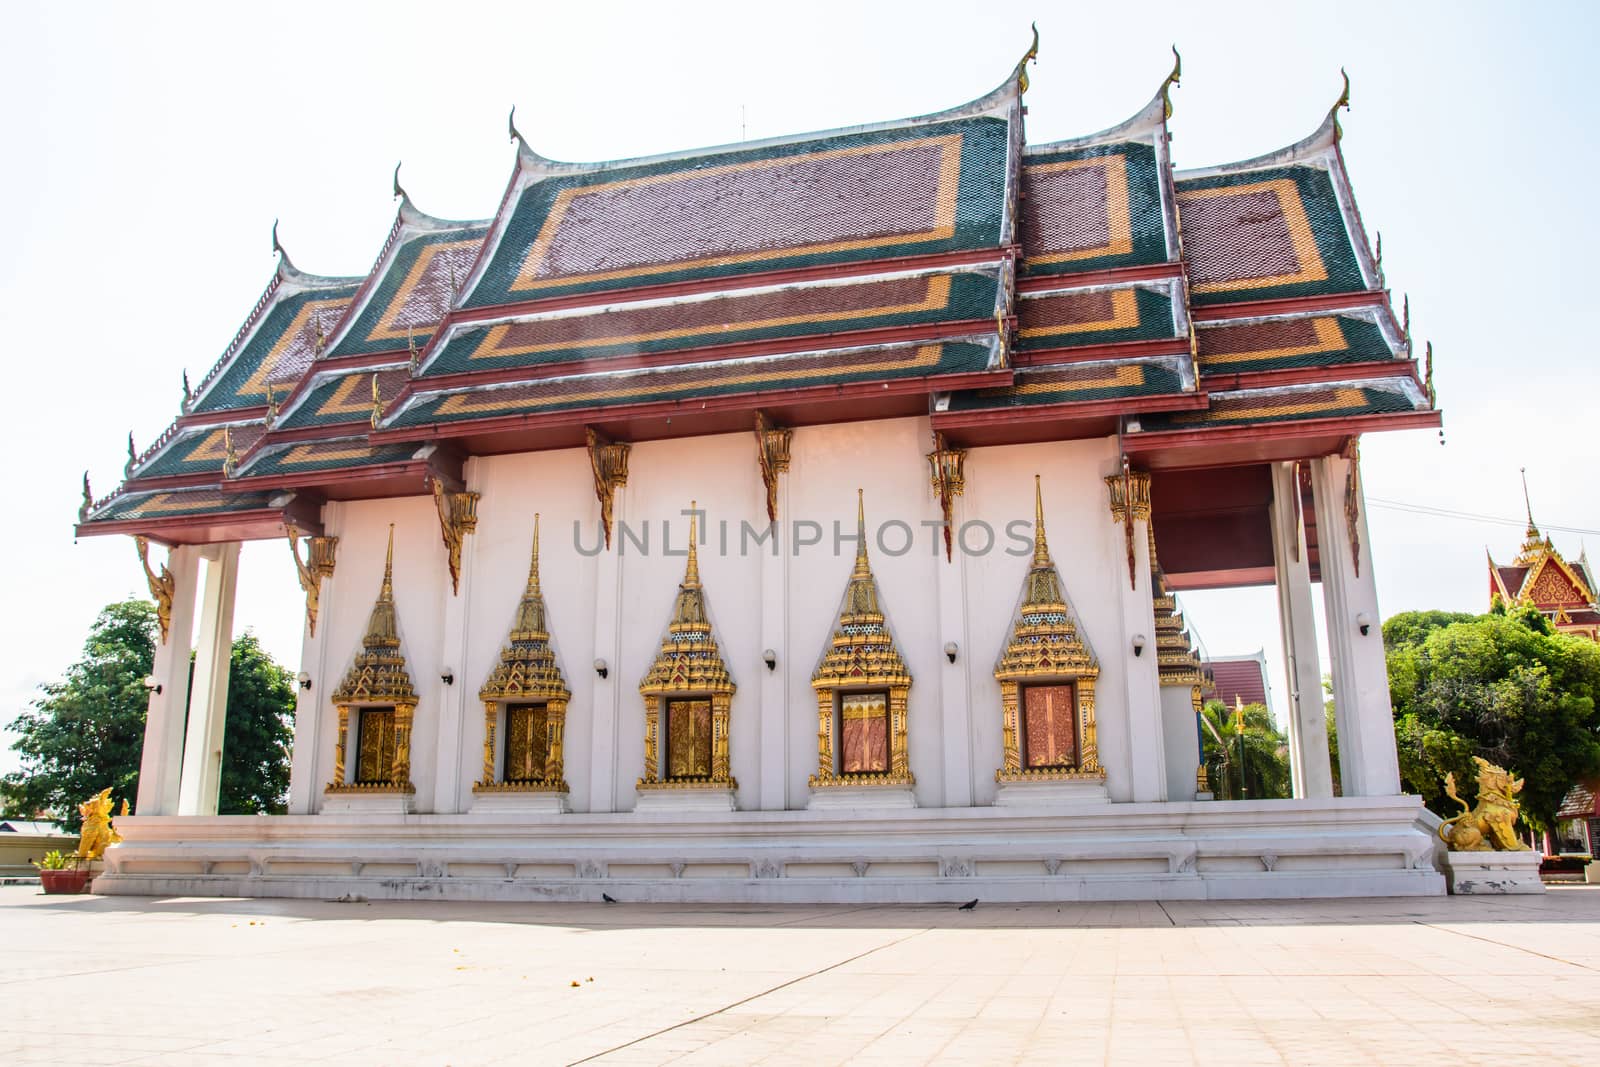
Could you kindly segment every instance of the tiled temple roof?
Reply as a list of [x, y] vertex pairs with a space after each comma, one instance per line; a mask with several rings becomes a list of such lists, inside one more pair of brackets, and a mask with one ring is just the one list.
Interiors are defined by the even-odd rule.
[[376, 377], [380, 402], [386, 407], [400, 395], [410, 378], [408, 367], [390, 365], [341, 371], [335, 370], [315, 372], [282, 413], [274, 428], [282, 430], [314, 426], [369, 422], [373, 408], [372, 381]]
[[993, 338], [829, 350], [708, 362], [656, 369], [590, 373], [447, 391], [416, 393], [383, 424], [386, 429], [515, 415], [798, 389], [857, 381], [879, 381], [981, 372], [989, 368], [994, 357]]
[[[422, 490], [422, 440], [454, 436], [470, 450], [568, 446], [560, 432], [596, 410], [619, 422], [677, 413], [675, 434], [769, 404], [802, 421], [868, 417], [885, 402], [897, 417], [927, 407], [954, 432], [1026, 439], [1182, 430], [1180, 448], [1202, 440], [1189, 431], [1352, 419], [1350, 432], [1421, 423], [1434, 414], [1354, 209], [1332, 118], [1300, 145], [1242, 163], [1173, 175], [1167, 127], [1178, 69], [1128, 122], [1083, 138], [1024, 146], [1021, 66], [992, 94], [945, 112], [892, 122], [608, 163], [557, 163], [535, 154], [515, 132], [516, 160], [503, 201], [492, 220], [459, 222], [426, 216], [406, 196], [366, 278], [324, 278], [298, 272], [284, 256], [267, 291], [171, 428], [129, 465], [123, 490], [90, 509], [81, 530], [92, 533], [114, 503], [180, 489], [191, 503], [201, 488], [231, 502], [263, 486], [312, 489], [305, 502]], [[225, 472], [224, 423], [236, 457]]]
[[1141, 416], [1142, 432], [1215, 428], [1317, 419], [1343, 418], [1415, 411], [1427, 408], [1427, 401], [1410, 378], [1382, 378], [1366, 380], [1216, 392], [1209, 394], [1209, 406], [1203, 410], [1151, 413]]
[[712, 346], [953, 321], [992, 322], [1005, 306], [999, 265], [878, 275], [862, 279], [826, 280], [604, 306], [542, 312], [452, 326], [421, 367], [421, 377], [667, 353]]
[[1017, 371], [1014, 385], [958, 392], [951, 395], [947, 410], [954, 411], [1076, 403], [1142, 396], [1180, 393], [1193, 387], [1192, 381], [1185, 382], [1184, 371], [1187, 361], [1172, 357], [1146, 359], [1087, 362]]
[[419, 212], [402, 192], [402, 202], [391, 233], [373, 269], [352, 302], [346, 315], [329, 337], [325, 356], [330, 359], [408, 350], [411, 346], [424, 347], [448, 310], [478, 255], [490, 221], [463, 222], [440, 219]]
[[1392, 321], [1386, 311], [1375, 307], [1333, 312], [1300, 312], [1268, 317], [1229, 319], [1197, 324], [1198, 367], [1202, 378], [1244, 372], [1332, 366], [1349, 363], [1404, 361], [1408, 350], [1404, 338], [1391, 336]]
[[1016, 345], [1018, 351], [1065, 348], [1116, 342], [1180, 338], [1177, 323], [1182, 317], [1181, 282], [1177, 278], [1157, 281], [1027, 292], [1020, 295], [1017, 304], [1019, 322]]
[[268, 402], [268, 382], [279, 383], [273, 376], [279, 367], [309, 364], [321, 339], [332, 329], [359, 288], [360, 277], [316, 277], [296, 270], [284, 254], [271, 282], [229, 347], [200, 384], [187, 411], [197, 414], [263, 406]]
[[1021, 95], [1014, 78], [971, 105], [929, 117], [647, 158], [590, 164], [559, 163], [540, 157], [519, 140], [518, 166], [461, 304], [467, 309], [583, 292], [606, 291], [796, 268], [998, 247], [1013, 239], [1009, 208], [1012, 146], [1020, 139]]

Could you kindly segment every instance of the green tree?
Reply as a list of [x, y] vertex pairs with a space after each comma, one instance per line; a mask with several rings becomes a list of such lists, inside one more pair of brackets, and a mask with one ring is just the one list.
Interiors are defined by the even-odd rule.
[[1203, 749], [1210, 785], [1222, 799], [1266, 799], [1285, 798], [1291, 795], [1292, 785], [1286, 738], [1277, 728], [1266, 707], [1260, 704], [1244, 705], [1241, 714], [1238, 709], [1229, 710], [1221, 701], [1213, 700], [1205, 704], [1201, 713]]
[[[75, 831], [81, 822], [76, 804], [110, 785], [115, 800], [136, 798], [149, 693], [142, 683], [153, 667], [156, 639], [155, 606], [148, 601], [132, 600], [106, 606], [94, 623], [81, 660], [69, 667], [62, 681], [42, 686], [42, 695], [11, 726], [19, 736], [12, 747], [23, 756], [23, 769], [0, 782], [7, 806], [27, 815], [44, 815]], [[283, 812], [287, 793], [294, 695], [290, 672], [272, 661], [248, 631], [233, 644], [219, 809], [223, 813]]]
[[[1459, 618], [1443, 613], [1406, 613], [1384, 623], [1386, 641], [1392, 631], [1397, 639], [1388, 649], [1388, 666], [1402, 780], [1406, 789], [1420, 794], [1431, 809], [1447, 816], [1460, 810], [1443, 795], [1442, 780], [1451, 771], [1463, 785], [1471, 781], [1470, 758], [1476, 755], [1507, 768], [1526, 781], [1521, 797], [1525, 820], [1538, 831], [1550, 827], [1562, 799], [1573, 783], [1600, 771], [1600, 644], [1554, 632], [1542, 614], [1524, 607], [1505, 612]], [[1461, 795], [1470, 803], [1474, 797], [1464, 788]]]
[[148, 694], [142, 682], [152, 669], [156, 637], [155, 605], [147, 601], [131, 600], [107, 605], [93, 623], [81, 660], [69, 667], [63, 681], [42, 685], [42, 696], [17, 718], [11, 729], [20, 736], [12, 747], [23, 756], [23, 770], [6, 778], [5, 787], [18, 809], [31, 814], [47, 813], [75, 833], [81, 824], [77, 804], [110, 785], [114, 800], [132, 799], [136, 794]]
[[293, 737], [295, 694], [293, 675], [266, 653], [253, 633], [247, 631], [235, 640], [231, 652], [229, 689], [219, 804], [219, 814], [283, 814], [286, 809]]

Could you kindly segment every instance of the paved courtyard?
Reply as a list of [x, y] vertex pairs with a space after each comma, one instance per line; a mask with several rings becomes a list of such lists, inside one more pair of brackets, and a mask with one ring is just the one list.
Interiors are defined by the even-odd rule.
[[0, 1062], [179, 1064], [337, 1062], [352, 1064], [891, 1062], [1237, 1064], [1593, 1063], [1600, 1027], [1600, 889], [1560, 888], [1543, 897], [1356, 901], [1042, 905], [783, 907], [490, 904], [44, 897], [34, 887], [0, 887]]

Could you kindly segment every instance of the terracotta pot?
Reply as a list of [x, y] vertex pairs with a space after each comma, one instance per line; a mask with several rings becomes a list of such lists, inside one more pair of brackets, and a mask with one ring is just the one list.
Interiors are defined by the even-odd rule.
[[40, 878], [45, 894], [80, 894], [88, 892], [94, 873], [89, 869], [69, 870], [40, 870]]

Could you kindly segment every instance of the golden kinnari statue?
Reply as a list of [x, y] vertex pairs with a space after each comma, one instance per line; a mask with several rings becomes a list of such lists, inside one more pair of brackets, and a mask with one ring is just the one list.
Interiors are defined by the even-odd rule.
[[1476, 756], [1471, 758], [1477, 769], [1478, 796], [1476, 807], [1469, 808], [1457, 793], [1454, 773], [1448, 774], [1445, 780], [1445, 793], [1463, 807], [1463, 813], [1443, 822], [1437, 833], [1452, 851], [1526, 850], [1528, 846], [1518, 838], [1514, 828], [1520, 809], [1516, 796], [1524, 786], [1523, 779], [1513, 779], [1508, 771]]
[[[92, 861], [101, 859], [107, 846], [120, 842], [122, 838], [111, 825], [111, 815], [113, 808], [109, 787], [79, 805], [79, 809], [83, 819], [80, 843], [75, 855], [81, 859]], [[127, 804], [125, 800], [122, 813], [127, 815]]]

